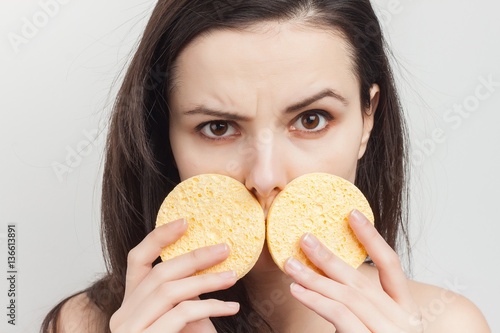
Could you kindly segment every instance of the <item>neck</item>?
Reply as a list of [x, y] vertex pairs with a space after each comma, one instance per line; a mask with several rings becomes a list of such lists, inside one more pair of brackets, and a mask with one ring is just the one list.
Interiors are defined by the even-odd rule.
[[314, 312], [310, 310], [292, 296], [289, 288], [293, 280], [279, 269], [273, 262], [266, 247], [256, 266], [248, 274], [243, 280], [253, 306], [271, 326], [275, 332], [282, 333], [318, 331], [325, 331], [316, 329], [327, 327], [332, 330], [332, 326]]

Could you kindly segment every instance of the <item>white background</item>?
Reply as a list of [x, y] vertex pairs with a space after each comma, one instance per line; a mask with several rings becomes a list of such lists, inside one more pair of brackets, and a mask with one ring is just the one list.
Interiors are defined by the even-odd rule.
[[[60, 299], [85, 287], [103, 271], [99, 238], [99, 204], [104, 134], [107, 116], [120, 79], [120, 71], [128, 60], [154, 3], [150, 1], [114, 0], [59, 1], [59, 8], [44, 22], [42, 4], [50, 0], [27, 1], [1, 0], [0, 5], [0, 253], [2, 272], [6, 271], [6, 224], [17, 223], [18, 251], [17, 324], [15, 328], [6, 324], [7, 284], [5, 273], [0, 274], [0, 332], [36, 332], [44, 315]], [[473, 300], [484, 312], [494, 332], [500, 332], [499, 301], [500, 296], [498, 259], [500, 224], [498, 209], [500, 196], [500, 38], [499, 3], [495, 1], [409, 0], [378, 0], [377, 7], [398, 63], [395, 68], [409, 122], [413, 144], [413, 161], [411, 213], [414, 278], [458, 291]], [[16, 48], [9, 40], [15, 34], [22, 37], [23, 26], [37, 18], [40, 28]], [[428, 306], [429, 319], [439, 314], [445, 304], [438, 299]], [[53, 165], [64, 165], [73, 162], [71, 172], [55, 171]], [[498, 83], [489, 92], [480, 78]], [[463, 107], [464, 115], [452, 114], [454, 105]], [[71, 157], [71, 151], [83, 150], [85, 156]], [[487, 96], [475, 97], [476, 89]], [[433, 132], [440, 134], [432, 144]], [[89, 143], [88, 136], [97, 138]]]

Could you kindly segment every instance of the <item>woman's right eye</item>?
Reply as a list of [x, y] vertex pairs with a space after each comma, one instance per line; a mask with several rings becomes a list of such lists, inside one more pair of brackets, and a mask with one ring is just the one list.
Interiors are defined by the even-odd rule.
[[223, 139], [238, 134], [238, 132], [235, 127], [226, 121], [211, 121], [206, 123], [199, 125], [197, 130], [204, 136], [210, 139], [218, 140]]

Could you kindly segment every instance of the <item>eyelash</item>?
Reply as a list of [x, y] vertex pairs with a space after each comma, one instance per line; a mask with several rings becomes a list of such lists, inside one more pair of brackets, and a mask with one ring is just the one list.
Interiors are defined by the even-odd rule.
[[[295, 129], [294, 132], [300, 132], [306, 135], [316, 135], [328, 130], [330, 126], [330, 122], [334, 120], [334, 117], [328, 112], [323, 110], [317, 109], [313, 109], [301, 113], [292, 120], [291, 123], [292, 124], [296, 123], [300, 118], [310, 114], [316, 114], [325, 118], [326, 122], [325, 127], [317, 131], [309, 131], [299, 130]], [[195, 127], [195, 132], [199, 134], [203, 138], [210, 141], [221, 141], [228, 140], [232, 136], [210, 137], [207, 136], [202, 133], [203, 128], [211, 124], [219, 122], [225, 123], [237, 130], [237, 124], [232, 121], [221, 120], [217, 119], [201, 123]]]
[[313, 109], [304, 112], [300, 114], [295, 118], [293, 119], [292, 124], [296, 123], [300, 118], [310, 114], [315, 114], [324, 117], [326, 122], [325, 127], [319, 130], [313, 130], [307, 131], [295, 129], [294, 131], [303, 133], [306, 135], [317, 135], [329, 129], [330, 125], [330, 122], [334, 120], [334, 118], [331, 114], [326, 111], [318, 109]]
[[201, 136], [204, 139], [211, 141], [223, 141], [228, 139], [229, 137], [228, 136], [224, 137], [225, 136], [219, 137], [209, 137], [206, 135], [202, 133], [203, 128], [208, 125], [219, 122], [225, 123], [233, 127], [233, 128], [237, 128], [237, 126], [233, 121], [219, 120], [213, 120], [205, 122], [204, 122], [200, 124], [195, 127], [195, 132]]

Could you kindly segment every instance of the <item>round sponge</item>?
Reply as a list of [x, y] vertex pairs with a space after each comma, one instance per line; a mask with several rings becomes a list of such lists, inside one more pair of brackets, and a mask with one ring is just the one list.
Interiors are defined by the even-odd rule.
[[299, 177], [290, 182], [278, 195], [270, 208], [267, 219], [267, 244], [271, 255], [276, 264], [284, 271], [284, 263], [291, 255], [318, 273], [323, 274], [306, 256], [301, 249], [299, 243], [301, 236], [307, 232], [314, 234], [320, 241], [336, 255], [356, 269], [367, 257], [366, 251], [354, 234], [348, 223], [348, 215], [354, 209], [360, 210], [373, 224], [374, 218], [369, 203], [357, 187], [345, 179], [327, 173], [311, 173]]
[[234, 269], [240, 279], [253, 267], [261, 253], [265, 239], [265, 223], [263, 210], [258, 202], [242, 183], [232, 178], [216, 174], [202, 174], [190, 178], [177, 185], [166, 197], [159, 210], [156, 223], [156, 227], [183, 217], [188, 223], [188, 229], [182, 237], [172, 244], [164, 248], [160, 256], [164, 261], [201, 247], [223, 243], [227, 243], [230, 249], [230, 255], [225, 261], [195, 274], [221, 272]]

